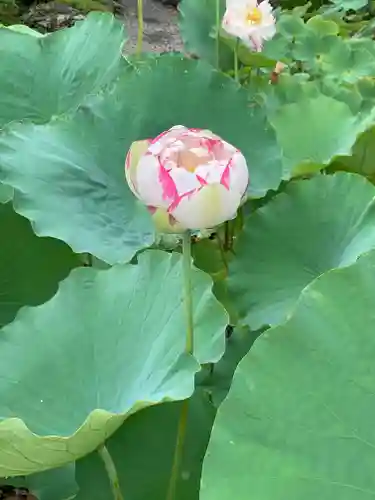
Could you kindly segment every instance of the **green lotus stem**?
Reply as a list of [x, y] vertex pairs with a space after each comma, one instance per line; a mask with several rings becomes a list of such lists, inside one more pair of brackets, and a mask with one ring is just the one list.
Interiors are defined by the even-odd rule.
[[181, 411], [178, 424], [176, 443], [171, 474], [168, 489], [167, 500], [174, 500], [177, 486], [179, 473], [181, 466], [182, 459], [187, 427], [188, 413], [189, 403], [189, 399], [185, 399], [182, 403]]
[[244, 222], [244, 210], [243, 205], [241, 205], [238, 210], [238, 216], [239, 230], [240, 232], [243, 228]]
[[222, 240], [219, 233], [216, 235], [216, 239], [220, 253], [226, 272], [228, 272], [228, 264], [225, 252], [225, 248]]
[[117, 471], [113, 460], [105, 444], [103, 444], [97, 449], [98, 453], [102, 460], [109, 479], [110, 484], [113, 495], [114, 500], [124, 500], [121, 491]]
[[[191, 276], [192, 272], [191, 235], [188, 230], [183, 236], [183, 253], [182, 257], [183, 275], [183, 287], [186, 321], [186, 331], [185, 352], [191, 354], [194, 352], [194, 338], [192, 288], [192, 283]], [[178, 424], [177, 435], [172, 467], [167, 496], [167, 500], [174, 500], [178, 481], [179, 473], [181, 466], [187, 427], [188, 412], [189, 404], [189, 399], [182, 401], [181, 411]]]
[[220, 0], [216, 0], [216, 51], [216, 68], [219, 69], [220, 63], [220, 20], [221, 22], [220, 15]]
[[186, 318], [186, 344], [185, 349], [188, 354], [193, 354], [194, 348], [193, 323], [193, 311], [192, 294], [191, 273], [192, 269], [191, 240], [191, 235], [189, 231], [186, 231], [183, 236], [183, 277], [184, 299]]
[[137, 10], [138, 26], [138, 30], [137, 43], [136, 52], [139, 56], [141, 54], [143, 45], [143, 35], [144, 27], [143, 6], [143, 0], [138, 0], [137, 6], [138, 6]]
[[237, 37], [237, 39], [234, 51], [234, 77], [236, 82], [239, 82], [239, 60], [238, 56], [239, 46], [239, 40]]
[[224, 225], [224, 252], [226, 252], [230, 250], [231, 244], [231, 234], [230, 221], [226, 221]]

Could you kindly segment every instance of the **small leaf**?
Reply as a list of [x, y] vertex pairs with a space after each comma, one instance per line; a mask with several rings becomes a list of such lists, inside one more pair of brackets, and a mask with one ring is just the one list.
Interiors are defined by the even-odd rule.
[[278, 140], [284, 151], [285, 161], [285, 171], [290, 172], [293, 176], [313, 172], [320, 169], [332, 160], [335, 156], [348, 154], [356, 140], [357, 135], [360, 131], [355, 116], [346, 104], [324, 95], [320, 95], [316, 97], [307, 97], [295, 103], [285, 104], [273, 113], [270, 120], [275, 129]]
[[311, 29], [323, 36], [328, 35], [338, 35], [339, 31], [339, 26], [333, 21], [329, 19], [325, 19], [322, 15], [317, 15], [307, 20], [306, 26]]

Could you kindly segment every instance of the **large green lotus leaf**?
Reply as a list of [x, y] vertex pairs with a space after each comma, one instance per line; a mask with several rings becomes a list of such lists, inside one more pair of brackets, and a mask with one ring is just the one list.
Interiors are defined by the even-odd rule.
[[375, 247], [375, 188], [365, 179], [358, 175], [340, 172], [334, 175], [320, 175], [310, 180], [294, 181], [265, 206], [259, 209], [247, 219], [244, 231], [235, 247], [236, 258], [230, 263], [229, 284], [232, 299], [245, 321], [255, 330], [265, 324], [276, 325], [283, 321], [291, 312], [303, 288], [320, 275], [333, 268], [349, 265], [357, 259], [359, 255]]
[[[219, 54], [217, 51], [217, 43], [218, 27], [220, 33], [221, 22], [225, 9], [225, 0], [181, 0], [179, 5], [180, 17], [180, 29], [186, 50], [187, 51], [207, 61], [215, 67], [219, 64], [220, 68], [228, 69], [233, 68], [234, 61], [233, 50], [226, 45], [220, 37], [219, 42]], [[219, 26], [217, 26], [217, 5], [219, 8]]]
[[20, 24], [13, 24], [15, 25], [6, 26], [2, 26], [1, 24], [1, 28], [5, 28], [19, 33], [26, 34], [33, 36], [38, 38], [46, 36], [46, 35], [39, 32], [33, 29], [28, 26]]
[[124, 179], [124, 164], [127, 151], [133, 141], [153, 137], [174, 125], [183, 124], [189, 127], [200, 127], [212, 130], [241, 149], [247, 160], [251, 176], [250, 195], [261, 196], [268, 190], [278, 188], [282, 174], [281, 151], [276, 141], [275, 135], [260, 106], [248, 108], [247, 93], [230, 78], [217, 72], [205, 63], [173, 55], [157, 57], [134, 72], [126, 71], [111, 89], [93, 97], [71, 117], [62, 117], [46, 125], [14, 124], [8, 127], [0, 137], [0, 178], [16, 189], [15, 205], [17, 210], [32, 221], [39, 234], [51, 236], [64, 240], [77, 252], [89, 252], [109, 263], [127, 261], [138, 249], [153, 242], [151, 218], [129, 190]]
[[[218, 72], [205, 62], [185, 58], [177, 54], [171, 55], [157, 56], [140, 70], [133, 72], [130, 77], [128, 70], [109, 96], [93, 96], [90, 108], [98, 114], [102, 114], [110, 105], [115, 106], [118, 113], [131, 114], [133, 120], [121, 131], [127, 148], [131, 141], [148, 137], [154, 137], [157, 133], [177, 124], [183, 124], [189, 127], [208, 128], [239, 148], [247, 159], [251, 180], [249, 188], [250, 195], [256, 197], [264, 196], [265, 192], [278, 186], [282, 175], [281, 150], [276, 140], [274, 130], [268, 122], [261, 106], [248, 106], [248, 93], [229, 77]], [[168, 94], [168, 101], [166, 106], [165, 99]]]
[[67, 276], [71, 269], [81, 264], [78, 256], [74, 254], [68, 246], [62, 242], [51, 238], [42, 238], [35, 235], [28, 220], [18, 214], [14, 211], [11, 203], [0, 204], [0, 223], [1, 231], [0, 256], [0, 327], [12, 321], [21, 307], [25, 305], [33, 306], [41, 304], [49, 299], [55, 294], [59, 282]]
[[230, 498], [255, 498], [259, 500], [293, 500], [310, 499], [371, 500], [375, 494], [375, 480], [373, 472], [375, 457], [374, 445], [375, 435], [372, 415], [374, 411], [375, 369], [374, 361], [375, 353], [374, 319], [375, 301], [375, 252], [370, 252], [348, 268], [332, 271], [322, 276], [304, 290], [292, 316], [285, 324], [268, 331], [261, 336], [238, 366], [230, 392], [218, 412], [204, 464], [200, 500], [226, 500]]
[[322, 168], [336, 156], [350, 154], [351, 149], [355, 142], [358, 134], [362, 131], [364, 125], [351, 110], [347, 104], [336, 99], [321, 94], [315, 97], [306, 97], [296, 102], [283, 105], [271, 114], [270, 120], [276, 131], [278, 140], [284, 152], [284, 170], [291, 175], [299, 175], [316, 171]]
[[[181, 409], [181, 403], [168, 403], [149, 408], [130, 417], [108, 441], [107, 446], [116, 464], [124, 496], [136, 500], [165, 500], [170, 477], [176, 440], [178, 421]], [[202, 464], [216, 411], [218, 405], [228, 392], [235, 368], [240, 360], [248, 351], [255, 338], [254, 334], [247, 331], [236, 331], [227, 345], [225, 355], [216, 366], [212, 375], [205, 369], [198, 377], [196, 391], [189, 404], [187, 432], [180, 475], [176, 495], [176, 500], [198, 500]], [[103, 466], [96, 452], [77, 462], [77, 480], [80, 490], [77, 500], [102, 500], [110, 497], [111, 493]]]
[[[138, 265], [119, 265], [106, 270], [83, 268], [73, 271], [61, 285], [57, 294], [48, 302], [36, 308], [23, 308], [11, 324], [3, 328], [0, 337], [0, 350], [2, 357], [0, 372], [0, 388], [2, 397], [0, 404], [0, 474], [5, 476], [29, 474], [64, 465], [93, 451], [115, 431], [127, 417], [145, 407], [166, 401], [188, 398], [194, 391], [194, 376], [199, 368], [198, 362], [185, 352], [185, 316], [181, 289], [182, 275], [181, 255], [153, 250], [140, 254]], [[206, 274], [195, 269], [193, 273], [193, 299], [195, 314], [195, 356], [201, 364], [218, 361], [224, 352], [224, 332], [227, 321], [226, 313], [211, 293], [212, 282]]]
[[52, 122], [48, 124], [36, 126], [30, 123], [14, 125], [11, 130], [0, 135], [0, 168], [16, 191], [14, 198], [15, 209], [31, 220], [38, 235], [52, 236], [65, 241], [78, 253], [88, 252], [111, 264], [128, 261], [141, 248], [154, 242], [154, 230], [151, 217], [141, 203], [136, 199], [127, 186], [124, 175], [124, 160], [127, 149], [123, 141], [123, 131], [126, 126], [126, 117], [111, 109], [104, 120], [81, 109], [75, 118]]
[[116, 76], [121, 59], [121, 51], [124, 40], [123, 24], [108, 13], [91, 13], [85, 20], [68, 29], [61, 30], [43, 37], [35, 37], [7, 29], [0, 29], [0, 52], [1, 56], [0, 79], [0, 127], [9, 121], [29, 118], [37, 122], [43, 122], [80, 104], [87, 95], [97, 91]]

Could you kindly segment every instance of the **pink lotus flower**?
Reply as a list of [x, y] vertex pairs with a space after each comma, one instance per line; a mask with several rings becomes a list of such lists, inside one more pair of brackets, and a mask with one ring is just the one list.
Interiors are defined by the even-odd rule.
[[258, 51], [262, 51], [263, 41], [271, 39], [276, 34], [275, 19], [272, 13], [272, 7], [268, 0], [263, 0], [259, 4], [257, 0], [227, 0], [226, 5], [227, 8], [222, 21], [222, 26], [225, 31], [231, 35], [240, 39], [253, 50]]
[[212, 228], [236, 216], [237, 210], [246, 193], [249, 178], [246, 160], [239, 150], [208, 130], [196, 129], [189, 129], [183, 126], [176, 126], [154, 138], [133, 143], [127, 155], [125, 168], [126, 178], [130, 188], [137, 198], [145, 204], [153, 215], [159, 231], [179, 233], [186, 230], [205, 229]]

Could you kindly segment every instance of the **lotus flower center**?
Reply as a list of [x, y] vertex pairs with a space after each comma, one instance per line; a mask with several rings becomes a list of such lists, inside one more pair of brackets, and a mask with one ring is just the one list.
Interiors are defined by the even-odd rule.
[[189, 172], [194, 173], [197, 167], [209, 161], [211, 156], [199, 156], [193, 152], [188, 150], [184, 150], [179, 152], [177, 157], [176, 162], [178, 168], [182, 168]]
[[259, 8], [255, 7], [254, 8], [248, 9], [246, 15], [246, 22], [249, 24], [255, 24], [257, 25], [261, 23], [262, 19], [262, 14]]

